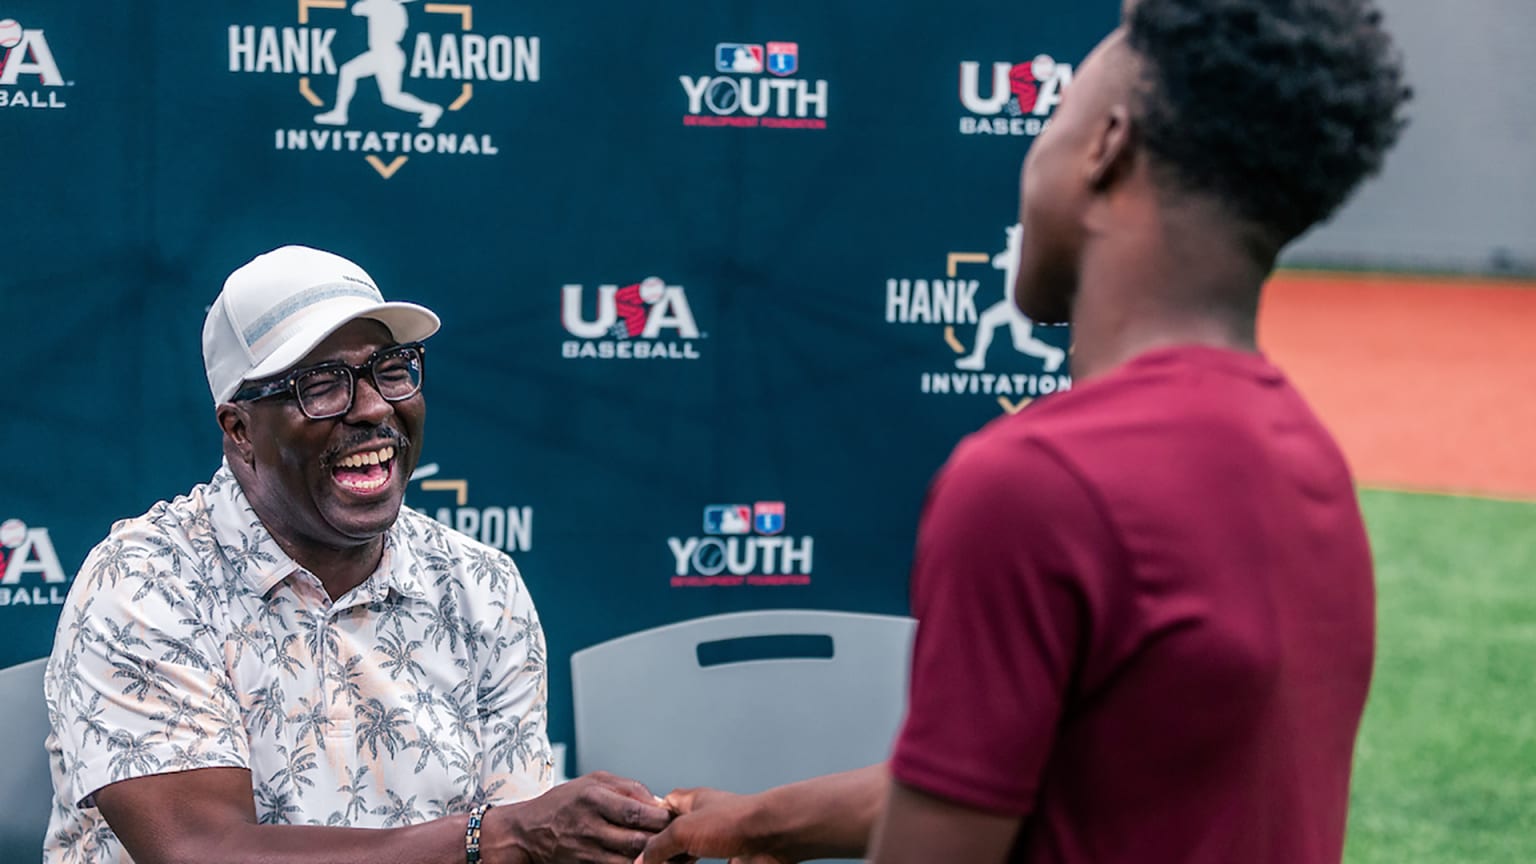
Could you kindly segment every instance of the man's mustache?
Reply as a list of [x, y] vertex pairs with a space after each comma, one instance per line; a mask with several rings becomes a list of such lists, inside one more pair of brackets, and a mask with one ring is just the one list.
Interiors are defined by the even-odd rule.
[[350, 433], [341, 443], [324, 454], [321, 460], [327, 465], [331, 464], [343, 454], [353, 451], [363, 446], [377, 443], [382, 439], [393, 443], [397, 450], [407, 449], [411, 446], [409, 438], [399, 431], [390, 426], [381, 425], [370, 429], [360, 429]]

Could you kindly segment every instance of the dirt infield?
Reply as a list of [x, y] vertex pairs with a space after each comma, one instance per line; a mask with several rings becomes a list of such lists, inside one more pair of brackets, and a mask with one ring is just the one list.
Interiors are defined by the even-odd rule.
[[1536, 501], [1536, 283], [1440, 280], [1416, 277], [1289, 272], [1279, 273], [1267, 286], [1259, 317], [1259, 344], [1275, 363], [1286, 370], [1339, 439], [1361, 485]]

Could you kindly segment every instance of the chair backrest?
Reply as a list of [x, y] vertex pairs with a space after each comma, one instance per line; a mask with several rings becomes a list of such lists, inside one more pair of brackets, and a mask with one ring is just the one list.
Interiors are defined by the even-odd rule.
[[49, 762], [44, 743], [50, 729], [43, 693], [44, 667], [48, 661], [44, 658], [0, 670], [0, 703], [4, 712], [5, 746], [0, 747], [0, 862], [40, 862], [52, 804], [52, 786]]
[[753, 792], [788, 782], [876, 763], [886, 758], [904, 712], [914, 620], [897, 616], [792, 610], [748, 612], [707, 617], [644, 631], [589, 647], [572, 655], [576, 758], [581, 773], [602, 769], [638, 779], [660, 795], [676, 787], [705, 785], [737, 792]]

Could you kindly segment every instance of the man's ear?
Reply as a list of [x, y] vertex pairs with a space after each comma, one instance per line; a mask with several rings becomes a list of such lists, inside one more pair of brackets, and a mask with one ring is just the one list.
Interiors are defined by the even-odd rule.
[[1090, 186], [1095, 192], [1103, 192], [1125, 177], [1131, 172], [1134, 155], [1134, 126], [1130, 110], [1124, 103], [1115, 103], [1104, 115], [1095, 133], [1089, 156], [1087, 179]]
[[216, 418], [223, 432], [225, 453], [248, 464], [254, 463], [254, 448], [252, 442], [251, 419], [249, 407], [245, 404], [225, 402], [216, 407]]

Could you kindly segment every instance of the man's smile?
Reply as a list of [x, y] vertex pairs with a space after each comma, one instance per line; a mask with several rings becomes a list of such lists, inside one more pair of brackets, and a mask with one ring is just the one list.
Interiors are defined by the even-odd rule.
[[396, 447], [388, 444], [376, 448], [354, 452], [331, 462], [332, 479], [344, 490], [355, 495], [370, 495], [385, 489], [394, 474]]

